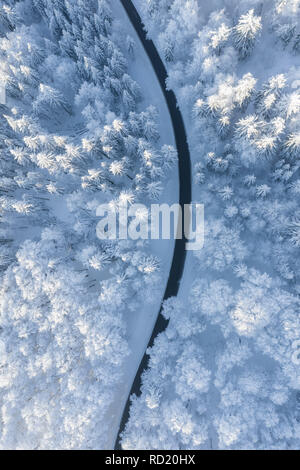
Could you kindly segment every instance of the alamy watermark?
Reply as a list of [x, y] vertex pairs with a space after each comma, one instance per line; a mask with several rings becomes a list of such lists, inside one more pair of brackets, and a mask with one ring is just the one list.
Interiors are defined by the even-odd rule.
[[144, 240], [151, 239], [153, 240], [186, 239], [186, 250], [199, 250], [203, 248], [204, 242], [204, 204], [185, 204], [183, 207], [179, 204], [167, 205], [169, 204], [152, 204], [149, 208], [142, 204], [134, 204], [130, 205], [126, 202], [116, 208], [109, 204], [101, 204], [97, 209], [96, 215], [101, 218], [97, 225], [97, 235], [99, 239], [104, 240], [126, 239], [137, 240]]

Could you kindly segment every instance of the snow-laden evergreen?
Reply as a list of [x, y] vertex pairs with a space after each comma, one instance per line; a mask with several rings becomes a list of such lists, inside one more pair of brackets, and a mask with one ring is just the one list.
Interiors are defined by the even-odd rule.
[[238, 449], [298, 449], [300, 441], [300, 370], [299, 361], [300, 317], [299, 211], [300, 191], [299, 167], [300, 131], [300, 58], [299, 54], [300, 2], [296, 0], [213, 0], [209, 2], [198, 0], [135, 0], [151, 38], [155, 41], [169, 71], [168, 86], [174, 89], [185, 120], [193, 162], [193, 201], [205, 204], [205, 241], [203, 250], [189, 254], [179, 297], [166, 302], [164, 315], [171, 320], [167, 330], [157, 338], [150, 352], [150, 368], [143, 375], [142, 396], [133, 398], [129, 421], [123, 436], [123, 449], [197, 449], [201, 448]]
[[21, 0], [1, 2], [0, 10], [0, 85], [6, 89], [6, 104], [0, 108], [0, 140], [1, 144], [0, 187], [1, 226], [0, 245], [1, 280], [0, 293], [0, 447], [7, 449], [97, 449], [106, 446], [111, 418], [107, 413], [114, 400], [114, 391], [121, 382], [124, 362], [129, 353], [127, 341], [126, 319], [161, 294], [159, 264], [146, 243], [126, 241], [100, 241], [96, 235], [97, 218], [96, 211], [100, 203], [108, 203], [117, 211], [121, 203], [148, 202], [159, 197], [163, 187], [163, 180], [177, 157], [174, 149], [166, 145], [161, 147], [155, 107], [144, 108], [140, 88], [128, 73], [128, 62], [134, 54], [133, 40], [120, 33], [107, 0]]

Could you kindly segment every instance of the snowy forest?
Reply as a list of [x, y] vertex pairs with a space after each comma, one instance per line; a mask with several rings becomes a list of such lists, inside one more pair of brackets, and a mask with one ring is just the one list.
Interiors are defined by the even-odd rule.
[[[178, 202], [177, 151], [163, 95], [137, 36], [119, 0], [2, 0], [0, 7], [0, 88], [6, 91], [0, 113], [0, 449], [113, 449], [126, 399], [160, 307], [172, 257], [172, 242], [144, 240], [99, 240], [96, 233], [98, 204], [106, 203], [116, 212], [121, 204]], [[299, 449], [300, 445], [300, 50], [300, 0], [132, 0], [146, 27], [147, 36], [152, 39], [168, 72], [166, 88], [173, 90], [184, 119], [192, 165], [192, 200], [205, 205], [205, 241], [202, 250], [188, 252], [178, 295], [163, 302], [163, 316], [170, 322], [147, 351], [150, 366], [143, 372], [141, 395], [131, 397], [130, 416], [121, 437], [122, 449]]]

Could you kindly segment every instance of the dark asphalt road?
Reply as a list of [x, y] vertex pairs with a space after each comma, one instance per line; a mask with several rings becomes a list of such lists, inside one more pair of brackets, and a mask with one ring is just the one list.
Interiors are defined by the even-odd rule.
[[[184, 124], [181, 113], [177, 105], [175, 94], [171, 90], [167, 90], [165, 84], [167, 77], [167, 73], [163, 63], [152, 41], [146, 38], [146, 33], [142, 21], [131, 0], [120, 0], [128, 16], [138, 35], [151, 62], [166, 100], [171, 119], [174, 132], [178, 156], [179, 184], [179, 202], [182, 208], [191, 202], [191, 167], [190, 156]], [[185, 262], [186, 254], [185, 245], [186, 241], [184, 238], [180, 240], [176, 240], [171, 268], [164, 296], [163, 301], [173, 296], [177, 296]], [[141, 377], [145, 369], [147, 369], [149, 357], [145, 352], [137, 372], [129, 395], [124, 409], [114, 450], [121, 449], [121, 434], [124, 430], [129, 417], [130, 401], [130, 397], [133, 393], [138, 396], [141, 394]], [[157, 335], [166, 329], [168, 322], [161, 314], [162, 306], [159, 313], [150, 339], [147, 348], [152, 347], [155, 339]]]

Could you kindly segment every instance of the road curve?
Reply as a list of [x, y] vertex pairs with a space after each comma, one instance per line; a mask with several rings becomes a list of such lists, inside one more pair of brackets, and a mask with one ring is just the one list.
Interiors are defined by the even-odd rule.
[[[137, 33], [150, 60], [164, 95], [168, 108], [172, 123], [178, 155], [179, 185], [179, 202], [182, 208], [187, 204], [191, 203], [191, 166], [190, 157], [186, 134], [183, 119], [180, 110], [179, 110], [174, 92], [166, 89], [167, 72], [161, 59], [152, 41], [147, 39], [145, 29], [140, 17], [131, 0], [120, 0], [131, 22]], [[185, 245], [187, 240], [184, 238], [176, 240], [174, 250], [172, 263], [166, 288], [163, 299], [163, 301], [173, 296], [177, 295], [184, 267], [186, 255]], [[121, 435], [129, 418], [130, 398], [132, 394], [139, 396], [141, 393], [141, 377], [144, 371], [148, 366], [149, 357], [145, 352], [140, 364], [130, 391], [123, 413], [115, 445], [115, 450], [121, 450]], [[162, 304], [150, 339], [147, 348], [152, 347], [155, 339], [157, 335], [166, 329], [168, 322], [161, 314], [162, 308]]]

